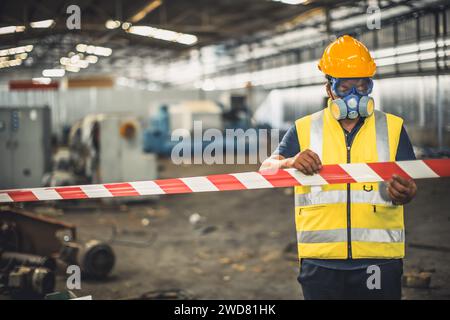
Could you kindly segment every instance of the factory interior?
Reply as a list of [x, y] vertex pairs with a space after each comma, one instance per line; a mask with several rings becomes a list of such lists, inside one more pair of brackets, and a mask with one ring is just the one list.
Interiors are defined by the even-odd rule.
[[[258, 171], [297, 119], [327, 108], [326, 78], [317, 65], [326, 47], [345, 34], [365, 44], [376, 64], [372, 93], [375, 109], [401, 117], [417, 159], [450, 159], [450, 2], [439, 0], [128, 0], [80, 0], [62, 1], [40, 0], [1, 0], [0, 5], [0, 300], [32, 299], [159, 300], [235, 299], [240, 300], [302, 300], [305, 296], [298, 282], [299, 265], [293, 187], [248, 190], [224, 189], [214, 192], [194, 178], [180, 187], [176, 179]], [[450, 300], [450, 177], [416, 179], [417, 197], [403, 207], [406, 237], [401, 299]], [[149, 181], [165, 190], [152, 193]], [[210, 147], [219, 140], [221, 148]], [[81, 280], [75, 277], [80, 270]]]

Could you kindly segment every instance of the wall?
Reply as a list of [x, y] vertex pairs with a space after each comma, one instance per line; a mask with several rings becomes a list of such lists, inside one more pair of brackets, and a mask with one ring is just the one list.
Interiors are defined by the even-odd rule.
[[[72, 124], [86, 115], [90, 113], [129, 112], [132, 114], [145, 117], [149, 115], [152, 110], [164, 103], [173, 103], [182, 100], [194, 100], [200, 98], [199, 91], [167, 91], [155, 92], [126, 88], [102, 89], [91, 88], [87, 89], [77, 89], [54, 91], [47, 90], [13, 91], [0, 91], [0, 106], [17, 107], [29, 107], [39, 105], [48, 105], [52, 111], [52, 119], [53, 131], [60, 134], [62, 126]], [[214, 99], [218, 99], [219, 93], [205, 93], [204, 98]]]
[[225, 91], [175, 90], [150, 91], [133, 89], [122, 87], [108, 89], [99, 89], [95, 88], [62, 90], [57, 91], [43, 90], [14, 91], [0, 90], [0, 106], [11, 107], [25, 107], [47, 105], [51, 108], [52, 114], [52, 125], [53, 131], [59, 135], [63, 126], [72, 124], [86, 115], [92, 113], [129, 112], [134, 115], [147, 117], [161, 105], [166, 104], [175, 103], [186, 100], [191, 100], [208, 99], [221, 102], [226, 106], [229, 106], [230, 93], [247, 95], [249, 104], [251, 109], [258, 105], [265, 99], [267, 92], [260, 89], [252, 89], [251, 91], [244, 89], [231, 92]]

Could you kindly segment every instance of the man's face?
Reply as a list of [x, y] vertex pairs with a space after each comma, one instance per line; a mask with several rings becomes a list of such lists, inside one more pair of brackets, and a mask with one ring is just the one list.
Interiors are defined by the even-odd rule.
[[358, 93], [362, 95], [367, 95], [371, 87], [370, 81], [367, 79], [341, 79], [336, 86], [335, 89], [339, 96], [344, 96], [351, 92], [352, 88], [355, 88]]
[[366, 96], [370, 94], [372, 90], [373, 86], [373, 82], [371, 78], [332, 78], [330, 87], [331, 91], [335, 97], [343, 98], [351, 93], [360, 95], [361, 96]]

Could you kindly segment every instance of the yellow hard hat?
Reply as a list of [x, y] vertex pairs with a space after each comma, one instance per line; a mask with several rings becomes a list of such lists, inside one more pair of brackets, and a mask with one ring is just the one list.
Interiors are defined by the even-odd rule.
[[372, 77], [376, 71], [376, 65], [367, 48], [359, 41], [348, 35], [344, 35], [333, 42], [326, 48], [318, 64], [318, 68], [324, 73], [335, 78], [347, 78]]

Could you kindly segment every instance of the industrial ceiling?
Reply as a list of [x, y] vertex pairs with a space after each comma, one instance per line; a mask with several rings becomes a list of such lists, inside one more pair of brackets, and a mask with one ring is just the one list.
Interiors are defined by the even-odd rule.
[[[287, 32], [313, 30], [319, 34], [334, 34], [354, 17], [364, 15], [373, 1], [307, 0], [111, 0], [78, 0], [62, 1], [2, 0], [0, 4], [0, 50], [24, 46], [34, 49], [21, 55], [27, 58], [20, 62], [20, 66], [0, 69], [0, 80], [5, 79], [41, 76], [43, 69], [59, 68], [74, 55], [81, 53], [85, 55], [105, 48], [110, 51], [92, 58], [95, 62], [71, 69], [66, 65], [66, 73], [68, 77], [93, 74], [107, 74], [155, 81], [147, 75], [152, 72], [154, 66], [175, 63], [179, 61], [192, 59], [193, 51], [198, 57], [200, 48], [220, 45], [224, 56], [234, 54], [242, 44], [254, 44], [261, 47], [261, 52], [283, 50], [284, 43], [270, 43], [270, 49], [262, 46], [265, 40]], [[384, 13], [391, 8], [410, 10], [443, 1], [427, 1], [381, 0], [376, 2]], [[73, 12], [67, 12], [69, 6], [76, 4], [80, 9], [80, 29], [71, 30], [66, 25]], [[48, 26], [34, 28], [32, 23], [45, 25], [48, 21]], [[311, 40], [317, 39], [315, 33], [310, 33]], [[11, 26], [16, 27], [15, 32], [8, 32]], [[164, 78], [158, 83], [164, 85]]]

